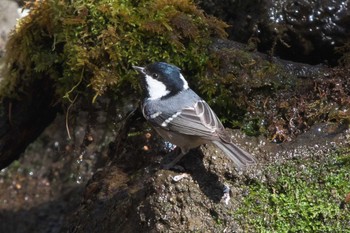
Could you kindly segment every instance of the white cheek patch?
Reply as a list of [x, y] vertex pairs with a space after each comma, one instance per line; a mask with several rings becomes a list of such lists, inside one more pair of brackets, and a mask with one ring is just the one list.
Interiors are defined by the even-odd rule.
[[183, 82], [184, 83], [183, 88], [185, 90], [189, 88], [187, 81], [185, 79], [181, 73], [180, 74], [180, 78]]
[[169, 91], [168, 91], [165, 85], [161, 82], [155, 79], [148, 75], [146, 75], [145, 80], [146, 80], [148, 92], [150, 97], [149, 98], [150, 100], [154, 100], [159, 99], [165, 96], [171, 92]]

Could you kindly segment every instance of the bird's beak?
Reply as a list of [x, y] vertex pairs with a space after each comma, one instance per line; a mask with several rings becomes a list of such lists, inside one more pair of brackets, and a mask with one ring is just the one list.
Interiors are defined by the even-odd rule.
[[145, 74], [144, 69], [146, 68], [137, 66], [132, 66], [135, 70], [142, 74]]

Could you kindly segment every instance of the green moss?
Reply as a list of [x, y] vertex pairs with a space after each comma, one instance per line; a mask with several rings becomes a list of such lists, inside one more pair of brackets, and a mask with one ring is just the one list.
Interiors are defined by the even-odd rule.
[[256, 96], [263, 94], [267, 97], [277, 90], [283, 88], [287, 89], [290, 85], [285, 85], [285, 80], [289, 79], [291, 75], [282, 73], [283, 69], [279, 66], [254, 55], [248, 51], [242, 49], [228, 48], [226, 49], [221, 49], [216, 52], [211, 54], [209, 61], [208, 70], [206, 76], [197, 81], [199, 91], [202, 95], [213, 107], [216, 113], [222, 117], [222, 121], [227, 125], [235, 127], [241, 127], [249, 135], [258, 135], [266, 132], [263, 124], [264, 114], [263, 110], [257, 111], [253, 115], [248, 112], [254, 109], [261, 108], [262, 104], [255, 100]]
[[139, 1], [125, 0], [78, 0], [74, 1], [62, 0], [37, 1], [32, 5], [29, 16], [21, 20], [19, 26], [8, 43], [7, 50], [7, 68], [4, 73], [5, 80], [1, 86], [0, 92], [2, 97], [18, 95], [24, 86], [29, 86], [32, 79], [44, 77], [54, 79], [58, 101], [65, 99], [71, 101], [78, 94], [97, 97], [103, 94], [107, 88], [113, 87], [117, 95], [122, 96], [133, 93], [131, 86], [136, 87], [135, 72], [130, 71], [131, 65], [141, 65], [156, 61], [166, 61], [177, 65], [185, 69], [190, 69], [200, 76], [208, 59], [208, 47], [211, 42], [211, 36], [224, 37], [226, 24], [212, 17], [206, 15], [189, 0], [158, 0], [154, 1], [144, 0]]
[[350, 226], [349, 203], [344, 205], [345, 196], [350, 192], [350, 185], [349, 183], [350, 175], [349, 171], [350, 167], [348, 162], [349, 154], [343, 151], [340, 156], [332, 155], [324, 159], [314, 158], [310, 158], [306, 160], [300, 160], [289, 161], [281, 165], [272, 165], [266, 168], [264, 172], [266, 177], [266, 181], [256, 181], [249, 185], [250, 193], [244, 198], [242, 207], [236, 212], [232, 214], [236, 220], [240, 222], [247, 232], [345, 232], [350, 231]]

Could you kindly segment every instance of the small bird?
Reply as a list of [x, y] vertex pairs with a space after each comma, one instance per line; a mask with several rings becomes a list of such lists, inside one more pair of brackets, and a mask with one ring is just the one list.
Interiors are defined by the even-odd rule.
[[216, 115], [207, 103], [192, 90], [189, 87], [188, 83], [180, 72], [180, 68], [164, 62], [156, 62], [145, 67], [133, 66], [135, 70], [142, 74], [143, 78], [141, 84], [144, 91], [144, 98], [141, 105], [143, 114], [146, 119], [153, 127], [162, 138], [181, 148], [181, 154], [169, 164], [168, 168], [176, 164], [190, 149], [195, 148], [203, 144], [212, 143], [221, 149], [235, 164], [239, 168], [243, 168], [250, 164], [256, 163], [254, 157], [250, 154], [231, 142], [230, 136], [226, 132], [224, 127]]

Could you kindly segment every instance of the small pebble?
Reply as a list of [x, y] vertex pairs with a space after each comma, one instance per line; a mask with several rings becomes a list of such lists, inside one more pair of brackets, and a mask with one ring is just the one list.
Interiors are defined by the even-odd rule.
[[183, 179], [184, 178], [188, 177], [189, 175], [186, 173], [182, 173], [184, 174], [177, 175], [172, 177], [172, 180], [176, 182], [177, 182]]
[[228, 205], [230, 198], [230, 188], [229, 186], [225, 184], [223, 189], [223, 193], [224, 193], [222, 197], [222, 201], [227, 205]]

